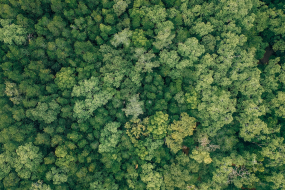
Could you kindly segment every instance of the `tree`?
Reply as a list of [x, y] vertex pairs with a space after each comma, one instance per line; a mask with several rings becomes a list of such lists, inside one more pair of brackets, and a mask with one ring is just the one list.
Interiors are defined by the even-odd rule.
[[57, 115], [58, 115], [60, 111], [60, 107], [58, 103], [54, 100], [53, 100], [48, 103], [42, 102], [40, 102], [38, 103], [36, 108], [26, 110], [26, 116], [34, 120], [44, 121], [45, 123], [49, 124], [53, 122], [57, 119]]
[[113, 6], [114, 11], [118, 17], [123, 14], [126, 10], [127, 6], [128, 8], [128, 3], [126, 1], [120, 0], [116, 2]]
[[192, 29], [195, 33], [196, 34], [200, 37], [202, 37], [212, 32], [213, 31], [214, 31], [213, 27], [210, 22], [207, 22], [206, 24], [203, 22], [198, 22]]
[[138, 72], [146, 72], [150, 73], [153, 72], [153, 68], [158, 67], [160, 65], [158, 61], [153, 61], [156, 57], [152, 50], [146, 53], [146, 50], [143, 48], [136, 48], [135, 51], [136, 52], [134, 56], [137, 61], [135, 66], [135, 70]]
[[235, 104], [236, 106], [236, 99], [231, 99], [230, 97], [230, 93], [222, 90], [218, 90], [217, 87], [213, 87], [208, 89], [204, 89], [202, 93], [202, 101], [198, 106], [198, 110], [200, 114], [197, 116], [202, 119], [201, 120], [202, 126], [210, 126], [206, 129], [205, 127], [204, 129], [207, 134], [212, 137], [216, 135], [218, 130], [223, 126], [227, 124], [230, 124], [233, 120], [232, 114], [236, 111]]
[[18, 11], [17, 10], [12, 8], [11, 6], [7, 4], [2, 3], [1, 2], [0, 7], [2, 11], [0, 13], [2, 17], [2, 18], [7, 19], [14, 19], [18, 13]]
[[159, 5], [153, 5], [155, 6], [150, 6], [148, 7], [144, 6], [140, 9], [144, 12], [145, 16], [149, 18], [151, 22], [154, 22], [152, 23], [157, 24], [161, 22], [164, 22], [167, 16], [167, 14], [166, 10], [163, 6]]
[[284, 189], [285, 179], [284, 174], [281, 172], [278, 173], [274, 172], [273, 172], [271, 176], [266, 177], [266, 181], [269, 182], [273, 183], [275, 185], [271, 186], [273, 190], [274, 189]]
[[79, 85], [75, 85], [73, 88], [72, 94], [71, 95], [75, 97], [85, 97], [85, 100], [78, 100], [75, 102], [74, 111], [74, 117], [78, 118], [80, 120], [78, 121], [83, 121], [87, 119], [92, 116], [95, 110], [103, 105], [107, 104], [107, 103], [113, 96], [115, 94], [113, 89], [109, 88], [102, 90], [102, 86], [99, 81], [99, 78], [95, 77], [92, 76], [89, 80], [85, 80], [79, 81]]
[[66, 67], [62, 67], [60, 71], [56, 74], [55, 82], [59, 88], [60, 89], [64, 90], [65, 89], [69, 89], [75, 86], [76, 80], [74, 74], [73, 74], [75, 70], [74, 68]]
[[39, 180], [37, 182], [33, 183], [32, 184], [30, 190], [51, 190], [50, 185], [44, 184], [43, 185], [43, 181]]
[[142, 168], [142, 173], [140, 175], [142, 181], [147, 184], [146, 188], [150, 190], [153, 190], [160, 189], [161, 186], [163, 182], [161, 174], [159, 172], [153, 171], [153, 169], [155, 166], [150, 163], [146, 163], [141, 166]]
[[144, 31], [140, 29], [136, 29], [132, 34], [132, 41], [135, 47], [143, 47], [147, 50], [150, 46], [151, 45], [149, 40], [145, 37], [145, 35]]
[[31, 177], [32, 173], [36, 172], [40, 164], [43, 160], [43, 156], [41, 152], [39, 152], [39, 147], [34, 146], [31, 142], [29, 143], [25, 143], [27, 144], [18, 147], [16, 151], [17, 157], [13, 158], [16, 160], [13, 160], [13, 165], [12, 165], [20, 178], [24, 179], [28, 179]]
[[198, 61], [198, 59], [205, 51], [204, 46], [199, 44], [198, 40], [196, 38], [192, 37], [193, 38], [188, 38], [184, 43], [180, 43], [178, 44], [178, 48], [177, 52], [182, 56], [184, 57], [188, 57], [192, 63]]
[[68, 173], [68, 169], [52, 167], [50, 171], [46, 173], [46, 179], [49, 181], [53, 180], [53, 184], [57, 185], [67, 182], [68, 178], [67, 173]]
[[12, 24], [13, 19], [0, 19], [0, 22], [3, 28], [0, 28], [0, 40], [7, 44], [12, 45], [21, 45], [25, 43], [26, 39], [27, 31], [22, 27], [18, 25]]
[[65, 28], [66, 24], [60, 16], [54, 16], [52, 21], [48, 23], [47, 27], [54, 36], [58, 36], [61, 35], [62, 30]]
[[[148, 134], [146, 130], [146, 126], [149, 122], [148, 118], [144, 118], [144, 120], [142, 121], [139, 119], [133, 119], [129, 122], [126, 123], [124, 127], [127, 129], [126, 132], [126, 133], [130, 138], [132, 142], [136, 147], [138, 142], [137, 138], [138, 139], [139, 139], [141, 135], [147, 136]], [[133, 137], [134, 136], [136, 137]]]
[[5, 153], [0, 154], [0, 170], [1, 168], [0, 176], [0, 180], [1, 180], [7, 176], [10, 172], [12, 168], [11, 167], [11, 163], [10, 163], [12, 155], [13, 157], [14, 155], [13, 156], [12, 154], [8, 152], [3, 152]]
[[149, 120], [149, 125], [147, 127], [148, 132], [153, 135], [153, 139], [161, 139], [165, 137], [167, 133], [168, 122], [168, 114], [165, 114], [161, 111], [157, 112], [156, 111], [155, 115], [151, 116]]
[[183, 140], [185, 137], [193, 135], [193, 131], [196, 126], [195, 119], [196, 118], [190, 117], [189, 117], [187, 113], [183, 112], [185, 113], [181, 113], [180, 119], [182, 120], [178, 121], [174, 120], [173, 125], [172, 123], [168, 129], [169, 131], [167, 138], [166, 136], [165, 142], [167, 145], [171, 150], [173, 152], [176, 154], [178, 151], [182, 149], [182, 146]]
[[121, 133], [122, 133], [121, 131], [117, 131], [117, 127], [118, 129], [120, 127], [120, 123], [117, 122], [107, 123], [106, 125], [102, 131], [100, 138], [100, 143], [98, 151], [100, 153], [108, 152], [113, 153], [115, 150], [115, 148], [118, 143], [120, 139]]
[[124, 30], [114, 35], [114, 38], [110, 41], [113, 46], [117, 47], [121, 44], [124, 44], [124, 47], [127, 48], [130, 46], [130, 42], [131, 42], [129, 38], [130, 37], [132, 36], [132, 31], [131, 31], [128, 29], [124, 29]]
[[174, 27], [173, 23], [170, 21], [164, 21], [166, 22], [158, 23], [157, 26], [158, 29], [155, 30], [157, 34], [156, 38], [155, 36], [156, 41], [152, 44], [159, 50], [160, 50], [166, 47], [167, 49], [171, 43], [174, 38], [175, 38], [175, 34], [173, 34], [172, 35], [171, 30], [175, 28]]
[[133, 119], [137, 119], [137, 117], [141, 114], [143, 114], [143, 106], [144, 104], [141, 100], [140, 102], [138, 101], [139, 97], [139, 94], [138, 94], [134, 96], [129, 99], [129, 103], [127, 104], [126, 108], [122, 109], [122, 111], [124, 111], [127, 117], [130, 115], [134, 116], [131, 118]]
[[21, 9], [29, 13], [31, 12], [32, 13], [37, 15], [41, 15], [43, 12], [41, 4], [41, 1], [39, 0], [27, 1], [29, 0], [20, 0], [19, 3], [19, 4], [21, 7]]
[[9, 99], [15, 104], [20, 104], [22, 98], [21, 94], [21, 90], [16, 87], [18, 86], [14, 83], [8, 82], [10, 81], [6, 81], [6, 87], [5, 92], [8, 97], [10, 97]]
[[107, 175], [101, 172], [96, 172], [94, 176], [96, 178], [90, 184], [90, 190], [102, 190], [107, 189], [114, 190], [118, 190], [119, 186], [120, 185], [116, 184], [112, 174], [108, 176]]
[[180, 163], [171, 163], [171, 165], [164, 165], [163, 170], [163, 176], [164, 184], [166, 189], [173, 190], [176, 188], [183, 189], [187, 186], [190, 187], [186, 184], [191, 184], [190, 180], [191, 181], [193, 177], [189, 174], [189, 170], [187, 170], [184, 166], [179, 164]]

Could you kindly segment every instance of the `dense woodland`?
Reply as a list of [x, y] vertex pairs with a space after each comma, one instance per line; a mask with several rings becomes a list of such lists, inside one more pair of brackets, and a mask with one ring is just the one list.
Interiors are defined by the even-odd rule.
[[285, 190], [285, 2], [281, 0], [92, 0], [0, 0], [0, 189], [7, 190], [191, 190], [249, 189], [255, 190]]

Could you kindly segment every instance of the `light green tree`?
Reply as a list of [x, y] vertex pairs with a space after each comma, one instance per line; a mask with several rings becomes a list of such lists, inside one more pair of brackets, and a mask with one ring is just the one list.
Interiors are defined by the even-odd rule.
[[57, 119], [57, 115], [58, 115], [60, 111], [60, 107], [58, 103], [54, 100], [53, 100], [48, 103], [42, 102], [40, 102], [38, 103], [36, 108], [32, 109], [28, 109], [26, 112], [26, 116], [29, 117], [34, 120], [44, 121], [45, 123], [49, 124], [53, 122]]
[[129, 100], [129, 102], [126, 107], [127, 108], [123, 108], [122, 111], [124, 111], [127, 117], [131, 115], [133, 116], [132, 119], [137, 119], [137, 117], [141, 114], [143, 114], [143, 108], [144, 104], [143, 101], [139, 101], [139, 94], [132, 96]]
[[24, 44], [27, 38], [26, 35], [27, 35], [27, 31], [22, 27], [18, 25], [12, 24], [13, 19], [0, 19], [0, 23], [2, 26], [2, 28], [0, 28], [0, 41], [4, 41], [4, 43], [11, 45], [20, 45]]
[[111, 122], [113, 123], [108, 123], [104, 128], [101, 133], [100, 139], [100, 143], [98, 151], [100, 153], [110, 152], [111, 153], [115, 152], [115, 148], [119, 141], [120, 141], [120, 137], [122, 133], [122, 131], [120, 131], [116, 130], [120, 127], [120, 123], [116, 122]]
[[16, 151], [17, 156], [14, 158], [13, 162], [13, 166], [18, 174], [19, 177], [23, 179], [28, 179], [31, 177], [32, 173], [36, 172], [40, 164], [43, 160], [43, 156], [41, 152], [39, 151], [39, 147], [34, 146], [31, 142], [29, 143], [25, 143], [27, 144], [18, 147]]
[[79, 81], [79, 85], [75, 85], [71, 94], [74, 97], [85, 97], [85, 100], [78, 100], [75, 102], [74, 109], [74, 117], [78, 118], [80, 122], [85, 120], [92, 116], [95, 110], [103, 105], [107, 104], [108, 101], [112, 98], [115, 93], [113, 89], [109, 88], [102, 90], [102, 86], [100, 82], [98, 77], [94, 77], [92, 76], [89, 80], [85, 80]]
[[185, 113], [181, 113], [180, 120], [176, 121], [175, 119], [174, 122], [168, 128], [169, 132], [167, 138], [166, 136], [165, 142], [172, 152], [176, 153], [183, 148], [182, 147], [183, 140], [186, 136], [190, 136], [193, 135], [193, 131], [196, 127], [195, 118], [191, 117], [189, 117], [187, 113], [183, 112]]
[[127, 6], [128, 8], [128, 3], [126, 1], [120, 0], [116, 2], [113, 6], [114, 11], [118, 17], [119, 16], [122, 15], [126, 10]]
[[161, 139], [165, 137], [167, 133], [168, 123], [168, 114], [165, 114], [161, 111], [157, 112], [156, 111], [155, 115], [151, 116], [149, 120], [149, 125], [147, 127], [148, 132], [153, 135], [153, 138], [156, 139]]
[[50, 171], [46, 173], [46, 179], [49, 181], [53, 180], [53, 184], [57, 185], [67, 182], [68, 178], [67, 172], [68, 174], [68, 169], [52, 167]]
[[189, 58], [189, 59], [192, 63], [198, 61], [198, 59], [205, 51], [205, 50], [204, 46], [199, 44], [199, 42], [196, 38], [192, 37], [193, 38], [189, 38], [183, 43], [179, 43], [178, 45], [178, 49], [177, 51], [181, 56]]
[[43, 181], [39, 180], [37, 182], [33, 183], [32, 184], [30, 190], [51, 190], [50, 185], [44, 184]]
[[159, 67], [159, 65], [160, 65], [158, 61], [154, 61], [156, 57], [152, 50], [151, 50], [147, 52], [146, 51], [144, 48], [136, 48], [135, 51], [134, 57], [137, 61], [135, 67], [135, 71], [138, 72], [149, 72], [149, 73], [153, 72], [153, 68]]
[[74, 68], [66, 67], [62, 67], [60, 71], [56, 74], [55, 82], [59, 88], [60, 89], [64, 90], [65, 89], [69, 89], [73, 87], [76, 83], [76, 81], [74, 73], [75, 69]]
[[154, 43], [153, 41], [153, 45], [159, 50], [164, 49], [162, 48], [168, 47], [171, 43], [172, 45], [172, 41], [175, 37], [175, 34], [173, 34], [172, 35], [171, 30], [175, 28], [174, 27], [173, 23], [170, 21], [166, 21], [162, 23], [158, 23], [157, 26], [158, 29], [156, 30], [157, 36], [154, 38], [156, 39]]
[[142, 173], [140, 175], [142, 181], [147, 184], [147, 187], [145, 187], [149, 190], [159, 190], [163, 182], [162, 177], [160, 173], [153, 170], [155, 166], [150, 163], [146, 163], [141, 166], [142, 168]]
[[283, 172], [273, 172], [271, 176], [266, 177], [266, 181], [269, 182], [273, 183], [275, 185], [271, 186], [273, 190], [277, 189], [275, 190], [279, 189], [284, 190], [285, 188], [285, 177]]
[[121, 44], [124, 44], [124, 47], [127, 48], [129, 47], [131, 42], [129, 38], [132, 36], [132, 31], [127, 28], [122, 31], [114, 35], [113, 39], [111, 40], [110, 41], [113, 46], [117, 47]]

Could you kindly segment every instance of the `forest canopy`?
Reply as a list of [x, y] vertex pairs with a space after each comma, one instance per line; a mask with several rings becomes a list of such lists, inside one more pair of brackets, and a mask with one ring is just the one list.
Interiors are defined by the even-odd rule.
[[21, 0], [0, 0], [0, 185], [0, 189], [7, 190], [149, 190], [219, 190], [226, 189], [285, 190], [285, 2], [281, 0]]

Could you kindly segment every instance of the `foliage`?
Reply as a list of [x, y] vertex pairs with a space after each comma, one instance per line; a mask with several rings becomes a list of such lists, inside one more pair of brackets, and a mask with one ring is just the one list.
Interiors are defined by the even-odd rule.
[[21, 45], [25, 43], [26, 39], [27, 31], [22, 27], [18, 25], [12, 24], [11, 25], [12, 19], [0, 19], [0, 22], [3, 28], [0, 28], [0, 40], [7, 44], [12, 45]]
[[80, 120], [78, 121], [82, 121], [87, 119], [92, 116], [94, 111], [98, 108], [107, 103], [109, 99], [111, 99], [114, 94], [114, 90], [110, 88], [108, 88], [105, 90], [100, 90], [102, 89], [102, 85], [100, 85], [99, 79], [96, 77], [92, 76], [89, 80], [79, 81], [79, 85], [75, 85], [73, 88], [72, 94], [70, 95], [77, 97], [85, 97], [85, 101], [79, 100], [75, 102], [74, 111], [74, 116]]
[[161, 111], [157, 112], [156, 113], [156, 114], [150, 117], [149, 121], [149, 125], [147, 127], [148, 132], [152, 134], [154, 139], [161, 139], [165, 137], [167, 132], [168, 124], [168, 114], [165, 114]]
[[142, 106], [145, 104], [141, 101], [139, 102], [138, 100], [139, 96], [138, 94], [134, 96], [129, 99], [129, 102], [124, 110], [123, 108], [122, 111], [124, 111], [126, 115], [127, 116], [131, 115], [133, 116], [132, 119], [137, 119], [137, 117], [141, 114], [143, 114], [143, 110]]
[[285, 148], [284, 144], [285, 94], [285, 29], [285, 19], [284, 2], [280, 0], [145, 0], [41, 0], [1, 0], [0, 7], [0, 189], [14, 190], [39, 189], [54, 190], [108, 189], [112, 190], [179, 189], [284, 189]]
[[120, 127], [120, 123], [117, 122], [107, 123], [106, 125], [102, 131], [100, 138], [100, 143], [98, 151], [99, 153], [110, 152], [112, 152], [111, 153], [115, 151], [115, 148], [120, 139], [121, 131], [117, 131], [117, 127], [118, 129]]
[[185, 137], [193, 135], [193, 131], [196, 126], [195, 119], [196, 118], [190, 117], [189, 117], [187, 113], [183, 112], [185, 113], [181, 113], [181, 120], [179, 121], [174, 121], [170, 126], [168, 129], [170, 131], [168, 136], [166, 138], [165, 142], [170, 149], [175, 153], [177, 153], [182, 147], [183, 140]]
[[15, 159], [13, 164], [16, 172], [17, 172], [19, 177], [24, 179], [28, 179], [30, 178], [32, 173], [37, 171], [38, 167], [39, 167], [41, 162], [42, 162], [43, 156], [41, 152], [39, 152], [39, 147], [34, 146], [32, 143], [28, 143], [23, 146], [19, 146], [16, 151], [17, 156]]

